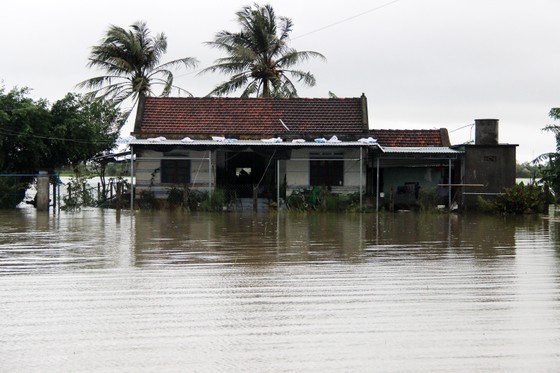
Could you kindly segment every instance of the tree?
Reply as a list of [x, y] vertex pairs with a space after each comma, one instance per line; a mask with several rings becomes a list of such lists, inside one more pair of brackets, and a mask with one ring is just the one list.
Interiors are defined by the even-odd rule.
[[80, 95], [69, 93], [63, 99], [56, 102], [51, 108], [52, 122], [52, 138], [49, 142], [49, 147], [57, 151], [50, 156], [55, 167], [70, 165], [74, 167], [98, 154], [103, 151], [110, 150], [115, 147], [115, 141], [118, 137], [120, 128], [123, 121], [123, 115], [115, 105], [107, 101], [100, 100], [92, 101]]
[[521, 163], [516, 163], [516, 178], [522, 178], [536, 180], [534, 179], [540, 178], [540, 172], [539, 168], [530, 162], [525, 162]]
[[135, 22], [128, 30], [114, 25], [109, 28], [105, 37], [99, 45], [92, 47], [88, 67], [104, 70], [107, 75], [98, 76], [84, 81], [78, 84], [79, 88], [93, 89], [88, 95], [89, 97], [106, 99], [118, 105], [130, 98], [136, 103], [139, 98], [154, 95], [153, 88], [157, 85], [162, 86], [161, 96], [168, 96], [175, 87], [179, 92], [191, 93], [173, 85], [174, 76], [171, 69], [183, 66], [187, 68], [195, 67], [198, 61], [191, 57], [182, 58], [160, 64], [160, 60], [167, 50], [167, 37], [162, 32], [152, 37], [145, 22]]
[[[5, 95], [3, 87], [0, 87], [0, 174], [15, 174], [26, 175], [35, 174], [39, 170], [46, 168], [49, 157], [49, 149], [44, 140], [49, 137], [50, 115], [46, 100], [35, 101], [28, 97], [29, 90], [25, 88], [14, 88]], [[25, 198], [25, 192], [34, 179], [30, 176], [8, 176], [0, 178], [0, 208], [13, 208]]]
[[[542, 178], [541, 181], [544, 185], [552, 190], [556, 199], [560, 196], [560, 126], [556, 124], [548, 124], [543, 130], [553, 133], [556, 140], [556, 150], [557, 151], [543, 154], [536, 158], [533, 163], [539, 166], [539, 170]], [[560, 120], [560, 108], [552, 108], [549, 113], [550, 117], [555, 120]]]
[[248, 97], [253, 94], [259, 97], [297, 97], [297, 89], [290, 77], [307, 86], [314, 86], [316, 82], [315, 78], [311, 73], [292, 69], [296, 64], [314, 57], [326, 60], [322, 54], [312, 51], [298, 51], [288, 46], [289, 35], [292, 30], [293, 22], [290, 18], [276, 16], [271, 5], [261, 6], [255, 3], [253, 7], [246, 6], [236, 13], [238, 22], [241, 27], [241, 32], [234, 33], [224, 30], [217, 33], [214, 40], [205, 44], [224, 51], [228, 56], [216, 60], [214, 65], [207, 68], [201, 72], [213, 72], [218, 71], [231, 75], [230, 80], [219, 85], [208, 94], [222, 96], [243, 88], [242, 97]]
[[33, 173], [38, 170], [48, 168], [50, 149], [45, 141], [50, 134], [49, 130], [51, 119], [47, 101], [43, 100], [35, 101], [28, 97], [29, 88], [14, 88], [5, 95], [4, 88], [0, 88], [0, 172], [5, 173]]
[[[0, 174], [36, 174], [41, 170], [52, 172], [65, 165], [71, 165], [75, 168], [80, 163], [84, 162], [103, 151], [112, 149], [120, 128], [123, 115], [112, 103], [100, 100], [93, 102], [75, 94], [70, 94], [50, 107], [46, 100], [35, 101], [28, 97], [29, 89], [12, 89], [7, 95], [0, 88]], [[34, 177], [24, 176], [20, 177], [0, 178], [0, 207], [14, 207], [23, 200], [25, 192]]]

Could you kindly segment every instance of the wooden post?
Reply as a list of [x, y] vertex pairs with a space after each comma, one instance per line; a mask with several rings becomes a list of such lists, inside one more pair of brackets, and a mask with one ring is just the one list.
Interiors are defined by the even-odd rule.
[[184, 186], [183, 191], [183, 207], [187, 210], [189, 210], [189, 185], [187, 182]]
[[55, 183], [54, 181], [52, 185], [53, 203], [53, 212], [57, 213], [56, 212], [57, 200], [57, 189], [58, 177]]
[[253, 211], [255, 211], [255, 213], [258, 209], [257, 202], [258, 202], [257, 195], [257, 191], [258, 187], [255, 185], [253, 185]]
[[122, 181], [118, 181], [116, 185], [116, 209], [119, 210], [121, 209], [121, 200], [123, 185]]
[[49, 207], [49, 176], [47, 172], [43, 171], [39, 171], [39, 175], [37, 178], [37, 202], [36, 206], [38, 211], [48, 211]]

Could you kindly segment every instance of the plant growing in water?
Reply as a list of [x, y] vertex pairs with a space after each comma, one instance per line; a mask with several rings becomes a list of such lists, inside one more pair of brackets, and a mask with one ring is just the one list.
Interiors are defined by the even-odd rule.
[[512, 187], [506, 189], [504, 193], [498, 196], [494, 200], [490, 200], [480, 197], [478, 201], [480, 209], [484, 211], [508, 215], [513, 214], [536, 213], [540, 213], [545, 212], [547, 206], [545, 193], [542, 188], [536, 185], [524, 185], [522, 182]]
[[87, 181], [89, 177], [89, 175], [83, 173], [78, 169], [75, 175], [70, 180], [67, 185], [67, 194], [63, 198], [64, 205], [61, 209], [70, 210], [78, 210], [84, 206], [88, 206], [92, 207], [97, 205], [97, 200], [93, 197], [92, 188], [88, 187]]

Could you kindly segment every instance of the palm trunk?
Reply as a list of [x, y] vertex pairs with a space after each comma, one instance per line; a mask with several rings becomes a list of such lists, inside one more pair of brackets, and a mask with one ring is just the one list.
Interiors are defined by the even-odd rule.
[[262, 97], [270, 98], [268, 97], [272, 96], [270, 94], [270, 89], [268, 80], [265, 80], [263, 84], [263, 92]]
[[138, 96], [136, 115], [134, 127], [133, 134], [138, 133], [139, 133], [142, 122], [143, 117], [144, 105], [146, 97], [145, 93], [141, 92], [140, 92]]

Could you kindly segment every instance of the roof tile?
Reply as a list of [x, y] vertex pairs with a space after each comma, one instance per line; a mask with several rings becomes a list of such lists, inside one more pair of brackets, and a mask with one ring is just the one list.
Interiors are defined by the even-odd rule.
[[[267, 99], [217, 98], [147, 98], [144, 104], [141, 125], [135, 129], [135, 135], [141, 137], [157, 135], [170, 137], [223, 135], [248, 137], [280, 135], [287, 137], [319, 134], [348, 135], [355, 137], [365, 134], [368, 130], [367, 118], [362, 109], [362, 98], [324, 99]], [[282, 122], [286, 125], [287, 129], [283, 126]]]
[[390, 147], [413, 147], [450, 146], [447, 130], [443, 129], [390, 130], [384, 129], [369, 130], [367, 112], [362, 109], [366, 99], [364, 95], [360, 98], [340, 98], [332, 99], [316, 98], [276, 99], [234, 98], [174, 98], [150, 97], [145, 100], [140, 123], [133, 134], [139, 138], [163, 136], [170, 139], [178, 139], [188, 136], [192, 138], [207, 139], [212, 136], [224, 136], [245, 139], [280, 136], [285, 139], [298, 138], [329, 137], [335, 135], [342, 140], [350, 141], [370, 136], [376, 139], [381, 146]]
[[376, 139], [381, 146], [390, 147], [418, 147], [441, 146], [450, 146], [446, 129], [420, 129], [410, 130], [396, 129], [392, 130], [380, 129], [370, 130], [370, 136]]

